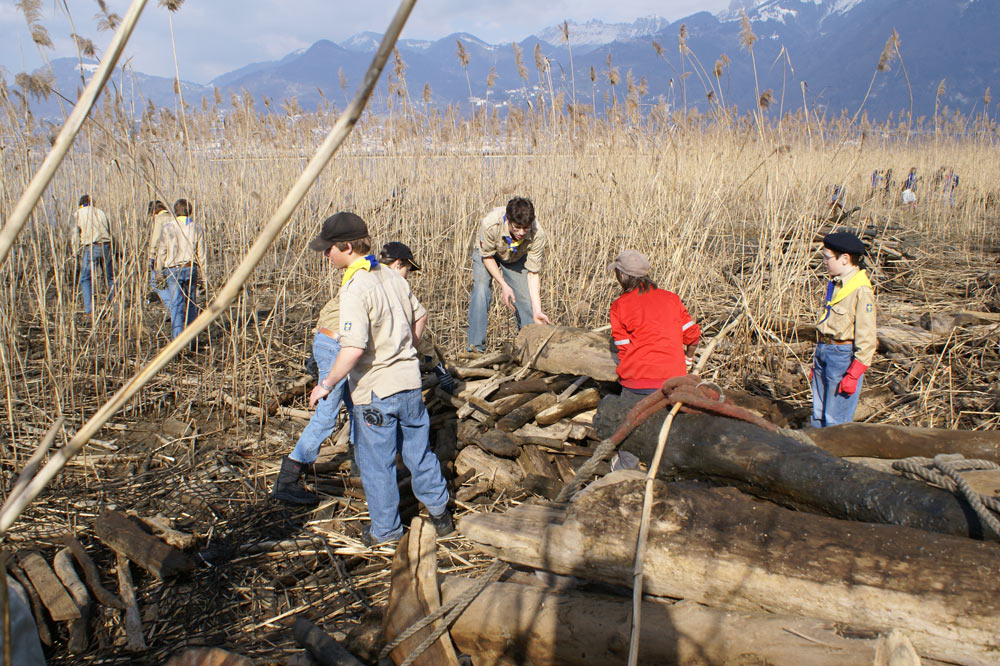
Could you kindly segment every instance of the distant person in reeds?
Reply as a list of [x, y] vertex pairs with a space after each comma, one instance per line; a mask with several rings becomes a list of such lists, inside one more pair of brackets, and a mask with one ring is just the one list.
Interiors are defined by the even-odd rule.
[[[399, 492], [395, 456], [400, 455], [411, 473], [413, 494], [427, 509], [439, 536], [455, 531], [449, 507], [449, 494], [438, 460], [429, 447], [429, 417], [422, 399], [420, 370], [416, 347], [425, 326], [427, 313], [400, 273], [381, 264], [371, 252], [371, 241], [366, 223], [355, 214], [342, 212], [325, 219], [319, 235], [310, 242], [311, 250], [322, 252], [335, 268], [344, 270], [340, 293], [339, 352], [317, 385], [310, 393], [310, 407], [315, 407], [331, 395], [348, 375], [352, 404], [352, 434], [371, 521], [362, 531], [361, 541], [369, 547], [400, 538], [403, 532], [399, 510]], [[296, 483], [305, 465], [290, 457], [283, 459], [278, 484]]]
[[519, 329], [531, 323], [551, 324], [542, 308], [540, 296], [540, 272], [544, 265], [547, 237], [535, 218], [535, 210], [531, 200], [521, 197], [516, 197], [508, 201], [506, 207], [497, 207], [490, 211], [482, 221], [474, 242], [473, 257], [473, 271], [474, 283], [470, 301], [467, 349], [477, 351], [485, 351], [489, 312], [493, 281], [500, 287], [502, 303], [513, 310]]
[[91, 314], [93, 306], [93, 272], [99, 268], [103, 275], [109, 298], [114, 297], [114, 264], [112, 248], [112, 238], [109, 219], [106, 213], [92, 204], [90, 194], [85, 194], [79, 198], [79, 206], [74, 215], [72, 242], [74, 253], [79, 253], [79, 259], [81, 264], [79, 282], [82, 293], [85, 314]]
[[156, 258], [163, 227], [166, 222], [172, 219], [172, 215], [162, 201], [156, 200], [148, 202], [147, 213], [151, 223], [150, 235], [148, 244], [150, 283], [152, 288], [165, 307], [169, 307], [169, 293], [166, 287], [165, 275], [156, 269]]
[[[433, 335], [426, 325], [416, 345], [419, 361], [423, 371], [433, 372], [437, 379], [440, 388], [450, 394], [454, 393], [457, 387], [454, 379], [445, 366], [435, 344]], [[379, 261], [395, 270], [408, 280], [411, 273], [422, 270], [420, 266], [415, 259], [411, 249], [403, 243], [393, 241], [382, 246], [379, 256]]]
[[176, 338], [190, 322], [196, 318], [199, 312], [197, 300], [199, 282], [206, 287], [207, 251], [204, 229], [193, 217], [193, 206], [185, 199], [178, 199], [173, 206], [173, 215], [159, 215], [160, 227], [158, 240], [153, 251], [155, 279], [164, 282], [167, 298], [166, 303], [171, 319], [171, 338]]
[[906, 207], [916, 209], [917, 193], [918, 180], [916, 167], [912, 167], [904, 181], [901, 198], [902, 204]]
[[876, 312], [872, 285], [863, 267], [863, 258], [868, 253], [863, 243], [855, 234], [848, 232], [838, 232], [825, 235], [822, 253], [824, 265], [831, 278], [827, 286], [823, 315], [817, 325], [817, 345], [810, 374], [813, 409], [810, 427], [820, 428], [851, 422], [857, 407], [864, 374], [872, 363], [877, 344], [876, 333]]

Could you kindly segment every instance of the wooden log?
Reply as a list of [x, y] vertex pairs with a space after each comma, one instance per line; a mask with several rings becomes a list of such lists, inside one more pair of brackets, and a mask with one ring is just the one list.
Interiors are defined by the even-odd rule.
[[499, 387], [492, 397], [494, 401], [504, 398], [523, 393], [542, 393], [550, 391], [548, 382], [543, 378], [537, 377], [523, 380], [509, 382]]
[[568, 416], [596, 407], [600, 401], [600, 394], [596, 388], [589, 388], [536, 414], [535, 421], [541, 426], [551, 425]]
[[218, 648], [189, 648], [172, 657], [164, 666], [254, 666], [252, 661], [240, 655]]
[[72, 621], [69, 628], [69, 640], [67, 646], [71, 654], [80, 654], [86, 651], [89, 633], [88, 627], [91, 605], [91, 599], [86, 587], [80, 579], [75, 570], [72, 563], [73, 556], [70, 548], [65, 547], [58, 551], [53, 560], [53, 569], [62, 583], [69, 592], [80, 613], [80, 618]]
[[[610, 336], [605, 333], [596, 333], [588, 330], [561, 326], [553, 333], [553, 327], [540, 324], [531, 324], [521, 329], [514, 343], [516, 354], [523, 365], [530, 362], [530, 367], [555, 374], [585, 375], [599, 381], [617, 381], [616, 369], [617, 365]], [[537, 352], [544, 343], [544, 348]]]
[[[515, 663], [555, 666], [601, 666], [626, 663], [628, 651], [631, 604], [629, 598], [573, 590], [560, 592], [541, 587], [508, 582], [490, 583], [455, 621], [450, 633], [458, 649], [470, 655], [477, 666], [490, 666]], [[654, 598], [643, 601], [638, 663], [665, 666], [732, 664], [767, 664], [771, 666], [842, 666], [846, 664], [871, 664], [875, 651], [874, 641], [843, 638], [833, 622], [783, 615], [717, 610], [687, 600], [672, 605]], [[475, 581], [457, 576], [444, 576], [441, 592], [446, 603], [465, 592]]]
[[512, 411], [502, 418], [497, 423], [497, 428], [507, 432], [512, 432], [534, 419], [536, 414], [554, 404], [556, 400], [555, 394], [551, 393], [544, 393], [537, 396], [528, 402]]
[[894, 629], [886, 635], [881, 635], [877, 642], [874, 666], [921, 666], [921, 660], [912, 644], [900, 630]]
[[508, 458], [516, 458], [520, 452], [521, 448], [521, 444], [509, 433], [498, 429], [493, 429], [485, 432], [476, 434], [473, 439], [473, 443], [481, 448], [485, 452], [498, 456]]
[[922, 328], [938, 336], [947, 337], [953, 329], [1000, 322], [1000, 314], [994, 313], [961, 312], [945, 313], [927, 313], [921, 315], [919, 322]]
[[521, 447], [521, 453], [518, 458], [518, 462], [525, 476], [533, 474], [553, 479], [559, 479], [558, 471], [538, 446], [529, 444]]
[[152, 533], [160, 538], [169, 545], [173, 546], [182, 550], [187, 550], [193, 548], [197, 543], [197, 536], [174, 529], [172, 521], [168, 518], [159, 513], [155, 516], [151, 517], [136, 516]]
[[[1000, 645], [1000, 552], [995, 544], [922, 532], [908, 528], [843, 521], [789, 510], [754, 499], [731, 488], [706, 489], [689, 484], [666, 484], [656, 481], [643, 583], [648, 594], [686, 599], [721, 608], [774, 612], [820, 619], [874, 631], [903, 630], [921, 654], [960, 664], [994, 664]], [[643, 474], [620, 471], [594, 483], [564, 510], [551, 506], [522, 505], [503, 514], [468, 514], [458, 522], [462, 535], [508, 562], [616, 584], [631, 585], [635, 542], [643, 496]]]
[[912, 353], [928, 348], [937, 342], [944, 342], [942, 338], [917, 326], [907, 324], [898, 323], [891, 325], [877, 326], [877, 338], [880, 351]]
[[119, 593], [124, 604], [124, 625], [127, 642], [127, 649], [133, 652], [145, 651], [146, 645], [135, 590], [130, 568], [129, 559], [119, 551], [116, 555], [116, 566], [119, 585]]
[[510, 491], [518, 489], [523, 478], [523, 474], [520, 467], [515, 461], [503, 459], [489, 454], [476, 447], [466, 447], [458, 455], [455, 462], [455, 470], [460, 476], [471, 471], [488, 481], [490, 487], [495, 490], [502, 491]]
[[[741, 421], [708, 415], [678, 414], [673, 422], [659, 472], [662, 478], [680, 476], [706, 478], [727, 485], [735, 485], [757, 496], [813, 513], [866, 522], [901, 525], [950, 535], [996, 539], [966, 503], [950, 493], [917, 481], [886, 474], [836, 457], [821, 449]], [[621, 446], [649, 464], [666, 411], [661, 410], [632, 432]], [[622, 420], [632, 401], [618, 396], [606, 396], [601, 402], [595, 422], [600, 437], [608, 437]]]
[[538, 393], [527, 393], [522, 393], [514, 394], [495, 400], [491, 403], [491, 413], [496, 417], [502, 417], [508, 414], [512, 411], [528, 402], [538, 395]]
[[93, 561], [86, 552], [81, 543], [71, 535], [66, 535], [63, 541], [70, 549], [84, 573], [86, 581], [95, 598], [103, 605], [111, 608], [120, 609], [124, 608], [122, 601], [104, 587], [101, 582], [99, 573]]
[[912, 427], [881, 424], [850, 423], [827, 428], [806, 430], [806, 434], [817, 446], [834, 455], [842, 457], [865, 457], [895, 459], [917, 456], [932, 458], [937, 454], [959, 453], [967, 458], [986, 459], [1000, 464], [1000, 431], [970, 431]]
[[23, 571], [12, 559], [7, 559], [7, 570], [21, 586], [27, 596], [38, 632], [41, 643], [46, 646], [52, 646], [54, 642], [49, 620], [44, 606], [38, 594]]
[[311, 657], [321, 666], [364, 666], [362, 662], [319, 627], [307, 619], [300, 617], [295, 620], [293, 627], [293, 636], [297, 644], [308, 651]]
[[54, 621], [59, 622], [81, 619], [80, 611], [58, 578], [43, 557], [36, 551], [18, 551], [17, 556], [18, 562], [38, 594], [40, 599]]
[[[413, 624], [439, 608], [441, 602], [437, 579], [436, 533], [433, 525], [417, 517], [411, 523], [411, 529], [401, 540], [394, 555], [390, 576], [391, 585], [389, 603], [384, 617], [383, 634], [387, 643]], [[458, 660], [447, 631], [413, 662], [414, 666], [458, 666]], [[401, 664], [419, 644], [431, 633], [438, 623], [434, 623], [406, 640], [389, 654], [395, 664]]]
[[98, 517], [95, 523], [95, 532], [100, 540], [117, 553], [125, 556], [158, 578], [162, 579], [192, 570], [195, 566], [194, 561], [182, 551], [147, 533], [140, 527], [121, 512], [106, 509]]

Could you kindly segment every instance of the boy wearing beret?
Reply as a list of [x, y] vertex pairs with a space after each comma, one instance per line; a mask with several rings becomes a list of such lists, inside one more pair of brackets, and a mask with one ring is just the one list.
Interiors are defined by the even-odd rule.
[[863, 375], [872, 362], [877, 345], [876, 330], [876, 312], [872, 285], [862, 265], [863, 258], [867, 251], [861, 240], [851, 232], [837, 232], [824, 236], [822, 253], [824, 265], [832, 279], [828, 284], [823, 315], [816, 327], [818, 340], [811, 376], [813, 411], [810, 426], [817, 428], [852, 422], [858, 402]]
[[340, 348], [333, 365], [310, 394], [310, 407], [327, 398], [344, 378], [348, 377], [352, 404], [352, 433], [371, 520], [362, 533], [362, 541], [369, 546], [398, 539], [402, 534], [395, 460], [398, 452], [411, 473], [413, 494], [425, 505], [439, 536], [455, 531], [448, 505], [449, 493], [438, 460], [429, 447], [429, 418], [422, 400], [420, 370], [415, 347], [426, 324], [426, 312], [399, 273], [380, 264], [371, 251], [371, 241], [365, 221], [351, 213], [339, 213], [325, 220], [320, 235], [309, 244], [311, 249], [322, 252], [336, 268], [345, 269], [340, 294]]

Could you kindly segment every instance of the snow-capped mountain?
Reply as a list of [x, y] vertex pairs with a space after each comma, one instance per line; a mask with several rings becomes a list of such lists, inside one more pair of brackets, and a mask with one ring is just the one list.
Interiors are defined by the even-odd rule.
[[[610, 44], [617, 41], [627, 41], [658, 34], [670, 25], [670, 21], [658, 16], [647, 16], [630, 23], [606, 23], [596, 19], [581, 23], [568, 21], [569, 44], [573, 47], [590, 47]], [[565, 40], [562, 26], [549, 26], [535, 35], [541, 40], [555, 45], [564, 44]]]

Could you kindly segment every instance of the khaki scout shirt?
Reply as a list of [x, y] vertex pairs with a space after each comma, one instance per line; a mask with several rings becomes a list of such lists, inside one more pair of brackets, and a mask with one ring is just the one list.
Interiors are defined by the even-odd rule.
[[325, 328], [331, 331], [339, 333], [340, 327], [340, 299], [339, 294], [328, 301], [321, 310], [319, 316], [317, 324], [317, 328]]
[[[868, 286], [860, 286], [842, 300], [832, 305], [830, 309], [830, 315], [821, 323], [817, 325], [817, 332], [821, 335], [829, 336], [835, 340], [854, 340], [855, 358], [866, 366], [871, 366], [877, 348], [876, 325], [876, 310], [873, 292]], [[833, 280], [839, 284], [831, 297], [836, 298], [839, 291], [859, 269], [856, 268], [849, 273]], [[825, 302], [823, 311], [825, 315]]]
[[112, 239], [109, 219], [105, 212], [91, 205], [78, 208], [74, 215], [73, 243], [75, 251], [92, 244], [110, 242]]
[[200, 268], [202, 280], [207, 269], [207, 256], [204, 232], [200, 224], [188, 217], [176, 217], [166, 214], [163, 218], [155, 256], [155, 270], [191, 265], [193, 261]]
[[149, 253], [149, 257], [154, 263], [155, 269], [155, 262], [164, 224], [173, 217], [168, 211], [161, 211], [153, 217], [153, 224], [150, 236], [148, 249]]
[[340, 290], [340, 346], [364, 349], [363, 353], [350, 375], [351, 396], [355, 405], [370, 404], [373, 392], [380, 399], [402, 391], [421, 388], [421, 376], [412, 331], [414, 323], [427, 312], [414, 295], [405, 279], [393, 269], [377, 264], [372, 270], [358, 270]]
[[521, 260], [526, 254], [525, 268], [528, 272], [539, 273], [542, 267], [548, 238], [536, 220], [529, 231], [517, 246], [511, 247], [505, 239], [511, 236], [505, 213], [505, 207], [497, 207], [490, 211], [482, 222], [476, 240], [476, 246], [482, 258], [494, 257], [498, 261], [508, 264]]

